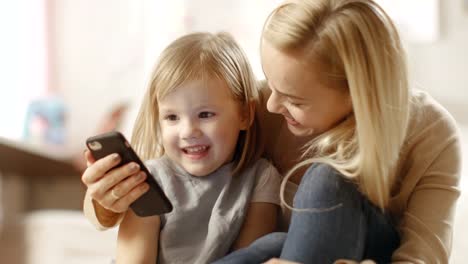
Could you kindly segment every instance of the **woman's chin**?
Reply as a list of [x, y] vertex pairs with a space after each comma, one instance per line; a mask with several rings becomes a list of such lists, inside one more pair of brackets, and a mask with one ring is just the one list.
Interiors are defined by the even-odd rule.
[[312, 128], [308, 128], [298, 125], [292, 125], [288, 123], [287, 128], [288, 126], [289, 131], [295, 136], [300, 137], [305, 137], [314, 135], [315, 130]]

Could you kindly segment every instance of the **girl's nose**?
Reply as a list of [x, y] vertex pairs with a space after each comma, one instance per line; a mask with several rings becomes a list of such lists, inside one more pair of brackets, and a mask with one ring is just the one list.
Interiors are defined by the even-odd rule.
[[188, 120], [184, 123], [180, 133], [182, 139], [192, 139], [200, 137], [202, 133], [198, 125], [198, 123]]

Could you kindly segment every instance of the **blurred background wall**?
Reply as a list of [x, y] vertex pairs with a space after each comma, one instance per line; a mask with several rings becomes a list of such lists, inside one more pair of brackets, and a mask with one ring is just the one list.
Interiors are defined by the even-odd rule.
[[[131, 101], [132, 106], [138, 104], [146, 83], [149, 72], [160, 51], [173, 39], [185, 33], [196, 31], [215, 31], [222, 30], [230, 32], [237, 38], [249, 56], [257, 77], [263, 78], [258, 56], [258, 44], [261, 28], [269, 11], [281, 1], [275, 0], [238, 1], [192, 0], [157, 1], [151, 0], [130, 1], [126, 0], [77, 1], [71, 0], [20, 0], [5, 5], [1, 10], [2, 43], [0, 69], [7, 74], [2, 77], [0, 91], [1, 108], [15, 111], [0, 111], [1, 119], [9, 122], [0, 124], [0, 135], [21, 139], [27, 105], [33, 99], [57, 94], [66, 104], [66, 145], [73, 149], [81, 147], [85, 136], [90, 134], [109, 108], [121, 102]], [[465, 72], [468, 62], [465, 57], [464, 47], [468, 46], [468, 8], [462, 0], [414, 0], [410, 1], [394, 0], [379, 0], [395, 18], [400, 27], [408, 54], [410, 68], [415, 87], [426, 90], [455, 112], [458, 119], [464, 116], [462, 110], [468, 100], [468, 93], [463, 92], [468, 76]]]

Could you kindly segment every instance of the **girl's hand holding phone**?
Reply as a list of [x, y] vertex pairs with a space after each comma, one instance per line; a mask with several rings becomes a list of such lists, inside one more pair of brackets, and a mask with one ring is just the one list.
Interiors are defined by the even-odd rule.
[[147, 176], [144, 172], [140, 170], [139, 166], [136, 162], [131, 162], [120, 167], [111, 169], [120, 163], [121, 157], [117, 154], [112, 154], [95, 161], [88, 149], [84, 154], [87, 161], [87, 167], [82, 176], [82, 181], [87, 187], [90, 195], [98, 204], [106, 209], [116, 213], [121, 213], [126, 212], [131, 204], [149, 190], [149, 186], [145, 181]]

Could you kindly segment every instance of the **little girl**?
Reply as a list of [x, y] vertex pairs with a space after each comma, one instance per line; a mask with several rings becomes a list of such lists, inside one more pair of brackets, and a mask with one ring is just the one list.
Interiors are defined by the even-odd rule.
[[[117, 247], [117, 263], [198, 263], [209, 263], [225, 255], [229, 250], [246, 246], [263, 235], [274, 231], [279, 200], [279, 175], [275, 168], [264, 159], [259, 159], [259, 129], [255, 114], [255, 104], [258, 99], [258, 93], [254, 84], [254, 77], [244, 53], [231, 36], [225, 33], [214, 34], [197, 33], [184, 36], [176, 40], [163, 51], [155, 68], [136, 121], [132, 137], [133, 146], [142, 159], [148, 160], [146, 164], [174, 206], [173, 211], [165, 215], [141, 218], [135, 215], [132, 210], [128, 210], [120, 224]], [[105, 175], [86, 175], [86, 171], [83, 178], [105, 178]], [[95, 163], [88, 168], [89, 174], [94, 171]], [[116, 189], [108, 192], [117, 199]], [[87, 206], [92, 208], [91, 199], [86, 199]]]

